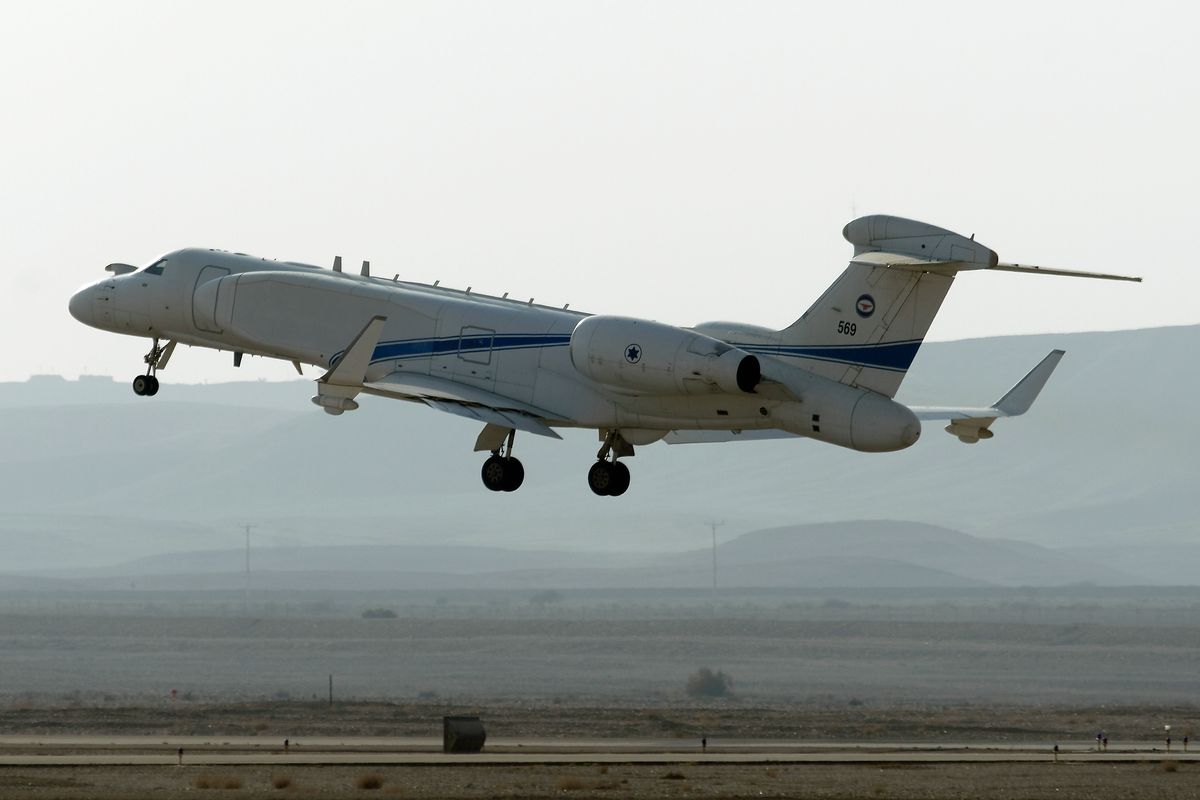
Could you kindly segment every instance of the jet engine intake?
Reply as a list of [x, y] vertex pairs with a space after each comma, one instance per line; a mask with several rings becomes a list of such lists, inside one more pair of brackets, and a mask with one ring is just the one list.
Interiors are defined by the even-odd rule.
[[571, 335], [570, 356], [575, 368], [590, 379], [611, 386], [657, 394], [753, 393], [761, 379], [761, 367], [758, 358], [725, 342], [687, 330], [656, 322], [618, 316], [593, 316], [582, 320]]

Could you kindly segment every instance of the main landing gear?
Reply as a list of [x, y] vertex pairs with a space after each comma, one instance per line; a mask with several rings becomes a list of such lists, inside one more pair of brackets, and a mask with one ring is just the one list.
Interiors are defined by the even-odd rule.
[[481, 470], [481, 477], [485, 487], [492, 491], [512, 492], [520, 487], [524, 479], [524, 469], [522, 463], [511, 455], [516, 432], [510, 430], [505, 444], [493, 451], [491, 455], [484, 463]]
[[[522, 463], [512, 456], [515, 430], [489, 424], [477, 440], [476, 451], [490, 451], [490, 455], [483, 464], [480, 475], [486, 489], [497, 492], [513, 492], [522, 485], [525, 473]], [[628, 490], [631, 481], [630, 470], [618, 459], [634, 456], [634, 447], [616, 430], [601, 430], [604, 442], [597, 454], [597, 460], [588, 471], [587, 478], [589, 487], [596, 495], [613, 497], [622, 495]]]
[[139, 396], [153, 396], [157, 394], [160, 385], [156, 375], [157, 370], [164, 367], [169, 359], [175, 345], [174, 341], [169, 342], [165, 347], [159, 345], [159, 339], [155, 338], [150, 352], [143, 359], [148, 366], [146, 374], [135, 377], [132, 383], [133, 392]]
[[631, 477], [629, 470], [619, 459], [624, 456], [632, 457], [635, 449], [615, 430], [610, 430], [605, 435], [604, 442], [597, 455], [598, 461], [589, 469], [587, 477], [589, 487], [597, 496], [620, 496], [629, 488]]

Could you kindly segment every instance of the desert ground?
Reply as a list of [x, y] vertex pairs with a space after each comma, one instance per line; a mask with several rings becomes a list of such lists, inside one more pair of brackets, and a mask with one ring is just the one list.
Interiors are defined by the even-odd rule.
[[1157, 762], [1128, 764], [997, 764], [718, 765], [653, 766], [639, 765], [590, 765], [491, 767], [246, 767], [200, 768], [154, 767], [0, 768], [0, 797], [39, 800], [87, 798], [91, 800], [140, 800], [144, 798], [277, 798], [300, 797], [346, 798], [393, 797], [420, 798], [646, 798], [824, 798], [835, 800], [870, 798], [973, 800], [1068, 800], [1153, 797], [1169, 800], [1197, 797], [1196, 766]]
[[[230, 737], [249, 737], [267, 751], [309, 737], [383, 737], [383, 753], [390, 738], [417, 737], [435, 752], [444, 714], [479, 714], [488, 729], [489, 745], [530, 738], [549, 745], [634, 738], [680, 753], [696, 752], [701, 736], [717, 751], [728, 741], [769, 741], [781, 748], [914, 744], [929, 748], [1025, 748], [1043, 760], [1033, 763], [702, 763], [596, 763], [583, 751], [574, 763], [417, 765], [374, 763], [369, 751], [358, 764], [0, 766], [0, 798], [279, 797], [606, 797], [1034, 798], [1197, 797], [1196, 764], [1178, 756], [1181, 737], [1200, 727], [1200, 644], [1192, 595], [1182, 607], [1079, 601], [1074, 596], [1040, 601], [930, 599], [864, 603], [749, 599], [717, 609], [657, 600], [543, 606], [509, 600], [461, 606], [432, 597], [397, 605], [395, 618], [363, 619], [362, 608], [380, 605], [380, 598], [299, 598], [242, 609], [233, 597], [182, 607], [160, 597], [112, 604], [20, 598], [0, 605], [0, 737], [141, 736], [152, 753], [172, 737], [193, 737], [218, 749]], [[1102, 730], [1114, 749], [1136, 750], [1133, 760], [1113, 763], [1044, 760], [1054, 744], [1085, 753]], [[721, 696], [691, 696], [684, 690], [688, 677], [704, 666], [730, 675], [730, 690]], [[1173, 726], [1176, 754], [1163, 752], [1165, 724]]]

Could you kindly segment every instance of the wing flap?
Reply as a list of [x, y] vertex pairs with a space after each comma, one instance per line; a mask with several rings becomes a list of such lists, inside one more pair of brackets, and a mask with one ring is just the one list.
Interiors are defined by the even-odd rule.
[[489, 391], [426, 375], [417, 375], [394, 372], [365, 385], [364, 390], [377, 395], [421, 401], [434, 409], [490, 424], [558, 439], [562, 438], [544, 420], [557, 418], [550, 412]]
[[483, 406], [473, 406], [453, 401], [439, 400], [431, 398], [420, 398], [424, 403], [432, 408], [502, 428], [519, 430], [552, 438], [561, 439], [560, 435], [539, 419], [523, 413], [514, 411], [501, 411]]

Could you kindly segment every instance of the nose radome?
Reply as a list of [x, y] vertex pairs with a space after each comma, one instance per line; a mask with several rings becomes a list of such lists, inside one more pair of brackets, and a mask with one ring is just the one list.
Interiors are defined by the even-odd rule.
[[75, 319], [84, 324], [89, 325], [93, 325], [93, 287], [89, 286], [79, 290], [72, 296], [69, 302], [69, 312]]

